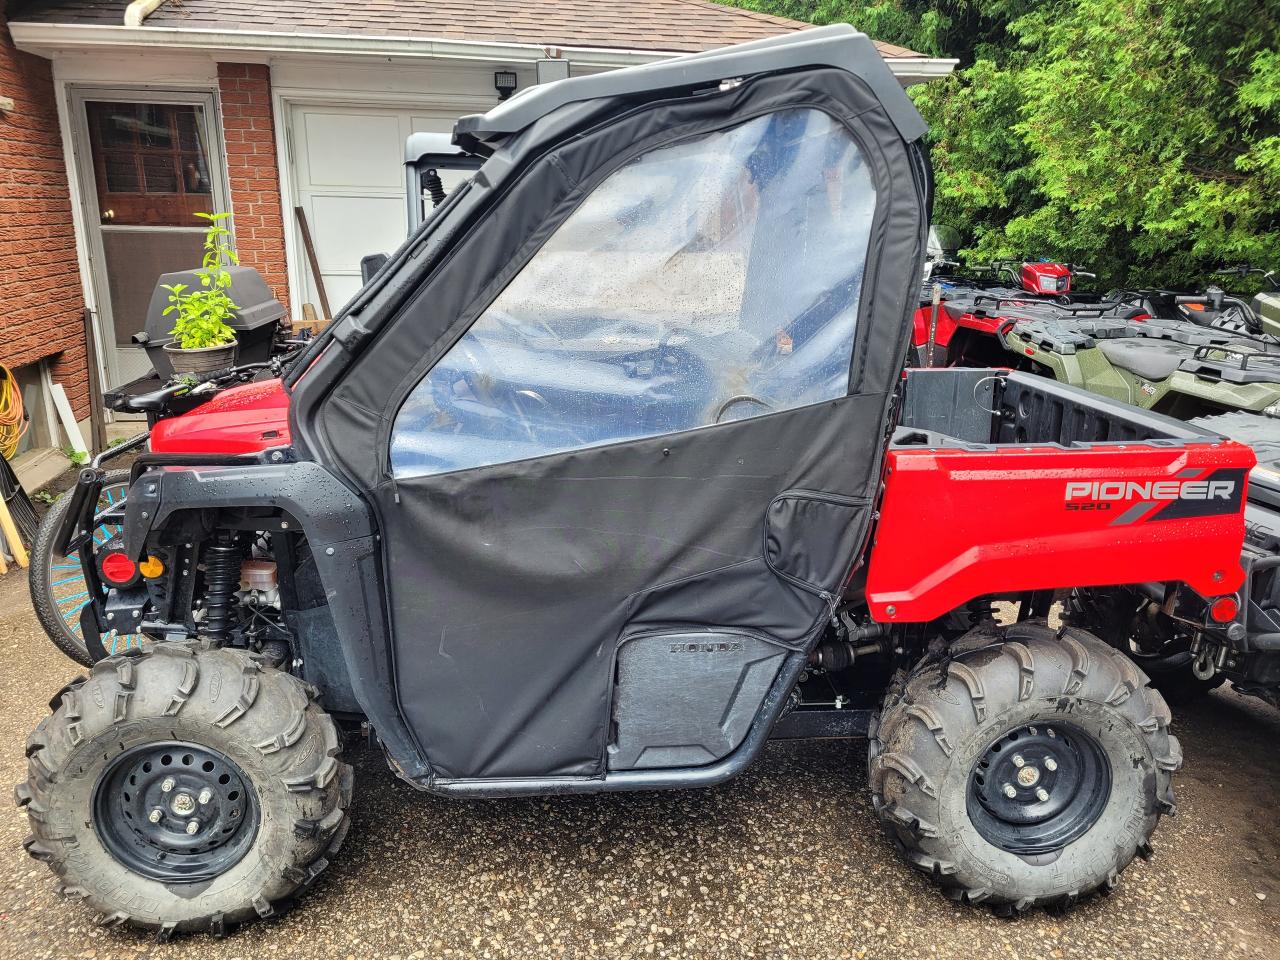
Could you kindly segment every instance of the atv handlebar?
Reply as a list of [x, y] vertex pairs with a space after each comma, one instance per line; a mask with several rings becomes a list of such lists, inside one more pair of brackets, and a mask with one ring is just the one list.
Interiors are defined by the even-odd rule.
[[1235, 266], [1223, 268], [1214, 271], [1214, 275], [1223, 276], [1234, 276], [1244, 278], [1254, 274], [1261, 276], [1264, 282], [1273, 290], [1280, 290], [1280, 274], [1274, 270], [1269, 271], [1247, 264], [1240, 264]]
[[177, 385], [166, 387], [159, 390], [124, 398], [120, 401], [119, 406], [123, 411], [147, 413], [152, 412], [162, 412], [165, 408], [168, 400], [188, 391], [189, 387], [185, 382]]

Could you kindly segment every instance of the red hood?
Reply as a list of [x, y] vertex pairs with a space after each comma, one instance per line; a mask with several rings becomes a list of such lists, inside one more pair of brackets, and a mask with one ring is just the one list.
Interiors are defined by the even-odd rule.
[[182, 454], [236, 454], [255, 453], [270, 448], [290, 445], [291, 439], [288, 417], [289, 400], [279, 378], [229, 388], [187, 414], [160, 421], [151, 429], [150, 446], [151, 452]]

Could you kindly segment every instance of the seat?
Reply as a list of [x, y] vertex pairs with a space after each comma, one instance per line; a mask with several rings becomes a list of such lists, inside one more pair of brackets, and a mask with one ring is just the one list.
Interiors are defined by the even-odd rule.
[[1194, 352], [1183, 347], [1166, 342], [1131, 338], [1101, 340], [1096, 346], [1114, 366], [1127, 370], [1147, 380], [1163, 380], [1177, 370], [1182, 361], [1191, 357]]

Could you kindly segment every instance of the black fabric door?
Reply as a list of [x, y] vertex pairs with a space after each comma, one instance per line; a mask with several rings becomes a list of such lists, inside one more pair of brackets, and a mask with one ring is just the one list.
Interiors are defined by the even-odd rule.
[[[393, 624], [401, 706], [438, 773], [452, 778], [600, 774], [608, 738], [612, 674], [617, 645], [624, 632], [646, 626], [693, 625], [749, 628], [789, 645], [801, 645], [828, 609], [819, 591], [834, 591], [865, 531], [867, 499], [874, 485], [872, 441], [881, 421], [881, 397], [856, 397], [701, 431], [401, 482], [401, 518], [387, 531], [388, 559], [393, 575]], [[843, 493], [854, 503], [840, 514], [834, 540], [830, 516], [791, 517], [772, 533], [798, 552], [811, 540], [823, 544], [811, 567], [827, 571], [823, 582], [801, 587], [779, 576], [766, 559], [766, 518], [776, 495], [794, 487]], [[702, 704], [668, 703], [669, 710], [699, 712]]]
[[[828, 70], [758, 80], [741, 88], [634, 111], [543, 152], [456, 247], [322, 409], [323, 428], [351, 475], [366, 476], [380, 517], [398, 707], [438, 778], [600, 777], [608, 765], [618, 645], [644, 631], [735, 631], [770, 649], [799, 649], [814, 640], [865, 538], [880, 472], [889, 401], [902, 361], [924, 227], [921, 169], [868, 88], [845, 72]], [[689, 683], [673, 683], [672, 711], [714, 711]]]

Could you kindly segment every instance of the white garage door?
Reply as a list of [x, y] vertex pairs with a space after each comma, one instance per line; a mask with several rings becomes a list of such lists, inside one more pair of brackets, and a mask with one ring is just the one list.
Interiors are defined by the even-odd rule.
[[[306, 212], [329, 304], [336, 313], [360, 288], [360, 260], [367, 254], [392, 252], [403, 240], [407, 230], [403, 160], [405, 141], [414, 132], [450, 132], [457, 117], [475, 109], [446, 112], [355, 106], [322, 106], [294, 105], [291, 120], [294, 179], [297, 202]], [[320, 302], [299, 233], [298, 238], [298, 271], [304, 279], [305, 301], [315, 304], [319, 312]], [[448, 188], [461, 177], [443, 177]]]

